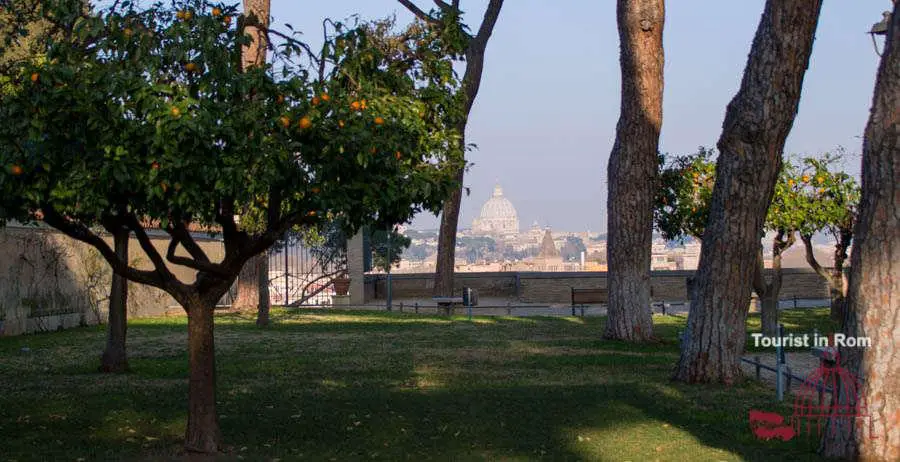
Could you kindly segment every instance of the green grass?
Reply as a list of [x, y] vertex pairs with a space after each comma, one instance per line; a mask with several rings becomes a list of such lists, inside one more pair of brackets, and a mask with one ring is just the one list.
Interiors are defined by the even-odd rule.
[[[668, 380], [678, 354], [677, 332], [684, 328], [684, 318], [661, 316], [653, 318], [660, 344], [637, 346], [600, 340], [604, 319], [550, 318], [448, 318], [369, 312], [275, 311], [273, 329], [257, 330], [252, 319], [231, 315], [217, 317], [219, 409], [225, 444], [224, 460], [695, 460], [814, 460], [816, 442], [802, 437], [789, 442], [760, 442], [753, 437], [746, 422], [749, 409], [772, 410], [788, 416], [789, 408], [775, 404], [773, 391], [751, 381], [734, 387], [681, 385]], [[103, 327], [75, 329], [57, 333], [0, 339], [0, 461], [89, 460], [168, 460], [179, 457], [186, 416], [186, 319], [180, 318], [134, 320], [129, 327], [130, 374], [120, 376], [100, 375], [96, 370], [105, 339]], [[823, 324], [827, 309], [784, 314], [785, 322], [798, 331]]]

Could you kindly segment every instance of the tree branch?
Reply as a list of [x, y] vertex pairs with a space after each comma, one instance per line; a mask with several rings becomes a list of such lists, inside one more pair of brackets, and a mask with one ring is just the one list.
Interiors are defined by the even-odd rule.
[[801, 240], [803, 241], [805, 249], [805, 254], [807, 262], [815, 272], [830, 282], [831, 278], [824, 268], [820, 265], [815, 256], [813, 246], [811, 240], [812, 234], [801, 234]]
[[166, 265], [162, 257], [156, 249], [143, 227], [132, 213], [128, 213], [120, 217], [125, 225], [134, 232], [140, 246], [155, 268], [156, 273], [160, 275], [160, 279], [166, 283], [173, 282], [180, 282], [171, 272]]
[[[200, 272], [205, 272], [219, 277], [226, 278], [231, 276], [224, 267], [218, 264], [211, 263], [208, 258], [185, 229], [183, 223], [178, 226], [184, 231], [177, 231], [177, 227], [165, 230], [170, 234], [171, 239], [167, 249], [166, 258], [171, 263], [190, 268]], [[175, 255], [176, 250], [180, 242], [194, 258], [183, 257]], [[193, 247], [194, 252], [190, 251]]]
[[417, 17], [427, 23], [432, 24], [437, 24], [440, 22], [417, 6], [410, 0], [397, 0], [404, 6]]
[[115, 252], [105, 241], [82, 224], [72, 222], [62, 216], [49, 203], [42, 203], [41, 208], [44, 222], [72, 238], [90, 245], [97, 249], [104, 258], [111, 266], [115, 273], [132, 281], [164, 289], [164, 284], [159, 274], [153, 271], [138, 270], [130, 267], [127, 262], [119, 259]]
[[479, 30], [474, 39], [482, 49], [482, 52], [496, 24], [503, 4], [503, 0], [491, 0], [486, 10]]

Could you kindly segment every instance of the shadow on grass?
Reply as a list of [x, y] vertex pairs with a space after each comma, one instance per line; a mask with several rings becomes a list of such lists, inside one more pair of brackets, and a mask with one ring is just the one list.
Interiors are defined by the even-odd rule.
[[[219, 409], [227, 450], [224, 459], [343, 460], [491, 460], [502, 459], [553, 460], [791, 460], [813, 458], [811, 441], [757, 442], [747, 426], [747, 412], [753, 408], [787, 412], [771, 404], [771, 392], [753, 384], [731, 387], [678, 385], [667, 380], [679, 350], [674, 340], [683, 320], [655, 317], [660, 343], [642, 346], [599, 340], [604, 319], [546, 318], [477, 318], [474, 323], [458, 318], [363, 312], [277, 312], [274, 327], [260, 331], [246, 318], [228, 315], [217, 318]], [[148, 351], [131, 358], [133, 373], [122, 376], [99, 375], [78, 364], [93, 364], [99, 351], [90, 349], [102, 340], [102, 330], [82, 329], [40, 346], [49, 355], [81, 346], [73, 362], [23, 370], [21, 386], [0, 380], [0, 431], [5, 435], [4, 456], [20, 460], [151, 460], [177, 457], [185, 424], [187, 360], [183, 352], [154, 353], [156, 339], [170, 335], [180, 342], [184, 335], [183, 317], [166, 320], [136, 321], [130, 332], [136, 347]], [[13, 342], [2, 339], [0, 352], [13, 350]]]

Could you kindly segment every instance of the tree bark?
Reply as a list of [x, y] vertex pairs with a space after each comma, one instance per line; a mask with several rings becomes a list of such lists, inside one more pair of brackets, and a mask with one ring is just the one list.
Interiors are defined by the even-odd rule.
[[[479, 90], [483, 71], [485, 51], [503, 4], [503, 0], [490, 0], [477, 34], [470, 39], [466, 52], [466, 68], [462, 82], [464, 105], [463, 117], [457, 129], [460, 135], [460, 148], [466, 151], [465, 132], [468, 118]], [[436, 262], [434, 296], [452, 296], [455, 265], [455, 251], [465, 167], [461, 167], [455, 176], [460, 188], [451, 193], [442, 209]]]
[[[267, 253], [263, 252], [262, 257], [258, 271], [258, 309], [256, 325], [260, 327], [268, 327], [270, 323], [269, 311], [270, 311], [269, 276], [269, 261]], [[284, 304], [287, 304], [287, 299]]]
[[242, 268], [237, 281], [237, 290], [235, 299], [232, 305], [232, 309], [243, 311], [258, 310], [260, 298], [260, 283], [262, 276], [260, 272], [265, 259], [267, 258], [265, 253], [250, 258]]
[[196, 297], [186, 307], [188, 314], [188, 333], [190, 374], [189, 383], [189, 400], [188, 421], [185, 439], [185, 449], [190, 452], [212, 454], [219, 450], [221, 438], [216, 408], [216, 381], [214, 343], [214, 313], [215, 303]]
[[[243, 47], [241, 56], [242, 60], [242, 66], [245, 71], [251, 67], [264, 65], [266, 61], [266, 48], [268, 44], [266, 34], [256, 26], [248, 25], [245, 29], [245, 34], [251, 37], [252, 42]], [[269, 28], [270, 12], [270, 0], [243, 0], [243, 5], [244, 11], [247, 16], [255, 15], [258, 22], [265, 28]]]
[[617, 4], [617, 19], [620, 41], [620, 61], [622, 81], [620, 118], [617, 127], [616, 138], [608, 163], [608, 279], [609, 299], [608, 317], [604, 338], [638, 342], [653, 338], [650, 292], [650, 278], [654, 196], [657, 184], [658, 144], [662, 120], [663, 76], [664, 61], [663, 36], [665, 9], [663, 0], [619, 0]]
[[[857, 458], [866, 461], [900, 461], [900, 205], [900, 109], [900, 2], [895, 1], [885, 46], [878, 72], [872, 106], [863, 142], [861, 199], [851, 258], [850, 280], [844, 330], [847, 335], [868, 337], [873, 344], [867, 348], [842, 348], [841, 355], [846, 368], [852, 372], [858, 372], [863, 381], [860, 398], [868, 406], [869, 420], [859, 427], [841, 424], [840, 419], [830, 419], [822, 446], [823, 456]], [[842, 405], [852, 396], [840, 396]]]
[[[108, 373], [122, 373], [128, 371], [128, 366], [126, 350], [127, 322], [127, 306], [128, 284], [127, 279], [113, 272], [109, 301], [108, 312], [107, 339], [106, 346], [101, 358], [100, 371]], [[117, 257], [124, 261], [128, 261], [128, 248], [130, 233], [125, 227], [116, 231], [113, 235], [115, 253]]]
[[703, 237], [695, 290], [680, 358], [674, 378], [686, 382], [718, 382], [730, 384], [741, 378], [740, 359], [746, 339], [746, 319], [755, 259], [763, 225], [781, 165], [784, 144], [795, 118], [821, 7], [821, 0], [767, 0], [746, 66], [740, 90], [728, 106], [718, 147], [720, 153], [716, 169], [716, 178], [708, 220]]

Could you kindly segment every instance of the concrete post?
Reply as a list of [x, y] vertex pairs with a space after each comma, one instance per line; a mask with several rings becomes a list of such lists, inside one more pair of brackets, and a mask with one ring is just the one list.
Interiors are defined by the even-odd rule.
[[351, 280], [349, 292], [351, 305], [360, 306], [365, 303], [364, 266], [364, 253], [363, 236], [361, 232], [353, 236], [347, 243], [347, 252], [348, 274]]

